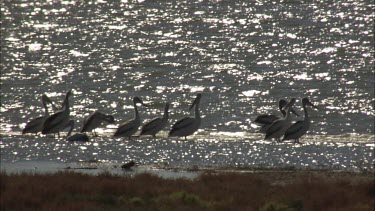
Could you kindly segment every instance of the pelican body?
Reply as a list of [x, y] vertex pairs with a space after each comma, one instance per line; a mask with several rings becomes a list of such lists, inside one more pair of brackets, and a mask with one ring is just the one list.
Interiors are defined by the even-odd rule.
[[199, 109], [200, 100], [202, 95], [199, 93], [196, 97], [189, 109], [190, 111], [194, 106], [195, 108], [195, 117], [186, 117], [178, 121], [173, 125], [171, 130], [169, 133], [169, 137], [185, 137], [185, 141], [187, 138], [187, 136], [191, 135], [198, 130], [201, 124], [201, 119]]
[[89, 141], [89, 137], [86, 134], [82, 133], [77, 133], [71, 136], [71, 134], [74, 128], [74, 120], [69, 120], [67, 124], [67, 128], [69, 125], [70, 129], [67, 135], [66, 140], [70, 142], [75, 142], [79, 141], [83, 142], [87, 142]]
[[319, 109], [309, 101], [308, 98], [303, 98], [302, 100], [302, 104], [304, 111], [304, 120], [300, 120], [295, 123], [287, 129], [283, 138], [283, 142], [285, 140], [295, 140], [295, 143], [299, 143], [299, 138], [303, 136], [309, 130], [310, 126], [310, 120], [306, 106], [308, 105], [313, 107], [314, 108]]
[[134, 118], [121, 124], [120, 125], [116, 131], [114, 135], [114, 137], [127, 137], [130, 139], [133, 134], [136, 133], [141, 123], [140, 115], [139, 115], [137, 107], [137, 103], [139, 103], [142, 105], [147, 107], [140, 98], [136, 97], [134, 97], [133, 100], [134, 110], [134, 114], [135, 112]]
[[30, 133], [34, 133], [37, 134], [37, 133], [42, 131], [43, 129], [43, 125], [46, 119], [50, 116], [49, 113], [47, 105], [47, 103], [49, 103], [54, 106], [52, 102], [48, 97], [47, 95], [43, 94], [42, 97], [42, 101], [45, 111], [44, 115], [31, 120], [31, 121], [28, 122], [22, 132], [22, 134]]
[[69, 121], [70, 117], [69, 97], [70, 97], [72, 93], [71, 89], [70, 91], [68, 91], [65, 97], [63, 104], [63, 108], [47, 118], [44, 123], [42, 132], [43, 134], [58, 133], [66, 127]]
[[97, 136], [97, 133], [96, 135], [95, 130], [98, 126], [99, 127], [105, 122], [109, 123], [110, 124], [114, 123], [114, 118], [112, 115], [108, 115], [103, 113], [99, 111], [96, 111], [92, 113], [87, 117], [85, 118], [83, 122], [83, 126], [81, 130], [81, 132], [86, 132], [93, 131], [94, 135]]
[[[279, 119], [280, 119], [280, 117], [276, 115], [272, 115], [265, 114], [257, 116], [254, 122], [262, 125], [261, 129], [260, 130], [261, 133], [266, 133], [266, 132], [272, 124], [275, 121]], [[280, 100], [279, 101], [279, 110], [281, 111], [282, 115], [282, 117], [285, 117], [286, 113], [283, 109], [288, 102], [286, 100], [282, 99]], [[297, 116], [299, 116], [299, 115], [292, 107], [291, 112]]]
[[291, 124], [290, 113], [291, 110], [293, 105], [295, 104], [296, 100], [297, 99], [293, 98], [288, 102], [288, 104], [282, 109], [285, 110], [286, 114], [284, 117], [273, 122], [266, 132], [265, 140], [269, 140], [273, 138], [275, 138], [279, 143], [280, 141], [280, 137], [284, 135], [285, 131], [289, 128]]
[[166, 125], [168, 121], [168, 116], [169, 118], [168, 112], [170, 104], [168, 103], [166, 103], [164, 109], [164, 114], [162, 118], [158, 117], [153, 119], [142, 127], [140, 135], [152, 135], [155, 139], [156, 134], [162, 130]]

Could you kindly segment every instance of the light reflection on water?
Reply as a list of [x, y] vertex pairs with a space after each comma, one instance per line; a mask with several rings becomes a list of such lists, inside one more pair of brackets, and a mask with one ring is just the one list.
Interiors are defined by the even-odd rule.
[[[32, 137], [23, 137], [13, 141], [8, 140], [1, 142], [2, 162], [9, 162], [26, 160], [41, 161], [59, 161], [68, 163], [94, 161], [119, 164], [130, 160], [134, 160], [141, 165], [152, 166], [187, 168], [194, 166], [198, 166], [202, 168], [213, 167], [231, 167], [252, 168], [257, 167], [264, 168], [275, 167], [288, 168], [331, 169], [353, 171], [374, 171], [374, 145], [365, 141], [368, 137], [362, 137], [362, 142], [316, 142], [311, 139], [301, 145], [295, 145], [291, 143], [278, 144], [270, 141], [262, 141], [254, 139], [247, 139], [201, 138], [185, 141], [161, 138], [157, 139], [136, 139], [128, 141], [104, 137], [93, 138], [91, 142], [70, 143], [60, 140], [43, 137], [36, 139]], [[320, 137], [326, 139], [329, 137]]]
[[[72, 114], [79, 126], [85, 116], [96, 109], [113, 114], [118, 123], [131, 118], [133, 114], [131, 100], [133, 96], [139, 96], [152, 106], [139, 109], [144, 121], [160, 115], [166, 101], [172, 102], [170, 124], [188, 114], [187, 108], [197, 92], [203, 92], [201, 108], [204, 119], [198, 134], [205, 137], [203, 143], [211, 143], [211, 134], [228, 132], [238, 142], [249, 139], [246, 134], [253, 134], [260, 128], [251, 122], [257, 115], [265, 113], [276, 113], [278, 99], [294, 97], [301, 98], [307, 96], [320, 110], [309, 110], [312, 121], [309, 137], [327, 137], [318, 135], [329, 135], [328, 140], [342, 141], [342, 134], [357, 134], [357, 138], [344, 137], [344, 142], [361, 140], [361, 135], [374, 134], [374, 129], [373, 24], [373, 1], [365, 1], [301, 3], [297, 2], [273, 2], [265, 3], [242, 1], [178, 1], [168, 2], [101, 2], [82, 4], [78, 2], [1, 2], [2, 24], [2, 86], [0, 113], [2, 140], [2, 148], [20, 154], [17, 147], [7, 144], [14, 142], [24, 143], [25, 138], [18, 135], [8, 136], [7, 133], [18, 134], [28, 120], [42, 114], [40, 96], [45, 92], [57, 105], [61, 104], [65, 92], [70, 89], [74, 90]], [[250, 152], [233, 146], [223, 146], [225, 139], [210, 145], [219, 155], [197, 150], [178, 150], [177, 145], [172, 147], [167, 144], [168, 151], [156, 156], [155, 152], [147, 151], [146, 159], [139, 157], [144, 163], [157, 162], [158, 156], [175, 161], [209, 159], [209, 165], [217, 163], [228, 164], [233, 161], [223, 159], [231, 154], [240, 165], [252, 163], [256, 166], [261, 164]], [[64, 156], [81, 155], [86, 153], [113, 154], [112, 141], [104, 137], [104, 148], [90, 144], [84, 149], [64, 144], [56, 146], [61, 160], [67, 160]], [[289, 157], [306, 158], [294, 151], [302, 147], [277, 145], [276, 149], [284, 148], [287, 152], [271, 162], [278, 166], [284, 162], [299, 165]], [[26, 144], [28, 159], [35, 159], [45, 153], [40, 149], [53, 150], [40, 142], [56, 143], [51, 138], [37, 137], [38, 148]], [[257, 145], [259, 159], [266, 163], [269, 154], [278, 153], [267, 147], [275, 145], [266, 142], [254, 143], [250, 141], [248, 146]], [[322, 161], [335, 154], [324, 149], [335, 150], [340, 147], [314, 144], [310, 148], [318, 147], [327, 157], [309, 155], [309, 160]], [[117, 160], [129, 158], [116, 154], [109, 158], [100, 158], [106, 160]], [[221, 152], [219, 147], [229, 147], [231, 152]], [[128, 145], [114, 140], [118, 147], [128, 147]], [[175, 151], [188, 154], [183, 157], [171, 153]], [[116, 125], [111, 125], [103, 131], [111, 131]], [[296, 108], [302, 113], [301, 104], [297, 102]], [[256, 135], [255, 141], [263, 139]], [[96, 152], [97, 147], [105, 151]], [[304, 165], [313, 165], [304, 161]]]

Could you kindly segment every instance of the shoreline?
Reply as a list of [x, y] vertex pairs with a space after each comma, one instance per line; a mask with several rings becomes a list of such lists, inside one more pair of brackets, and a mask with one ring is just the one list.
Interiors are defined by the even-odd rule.
[[96, 161], [73, 162], [39, 161], [17, 161], [15, 162], [1, 162], [1, 172], [8, 175], [15, 174], [53, 174], [61, 172], [81, 173], [93, 176], [97, 176], [101, 174], [106, 174], [116, 176], [133, 176], [141, 174], [149, 174], [161, 177], [167, 179], [173, 179], [179, 178], [188, 179], [194, 179], [204, 174], [226, 174], [230, 173], [239, 174], [258, 174], [274, 172], [307, 172], [328, 173], [337, 174], [374, 175], [375, 171], [366, 169], [354, 170], [327, 168], [298, 168], [294, 166], [275, 167], [269, 166], [199, 166], [195, 165], [187, 166], [174, 166], [157, 164], [153, 165], [137, 165], [128, 169], [121, 169], [121, 163], [104, 163]]

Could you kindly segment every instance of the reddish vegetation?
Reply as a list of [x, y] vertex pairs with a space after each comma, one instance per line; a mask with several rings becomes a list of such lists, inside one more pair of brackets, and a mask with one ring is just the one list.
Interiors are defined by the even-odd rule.
[[374, 176], [361, 174], [318, 172], [297, 172], [278, 172], [214, 174], [204, 174], [195, 180], [179, 179], [164, 179], [148, 174], [142, 174], [132, 177], [113, 176], [106, 174], [91, 176], [83, 174], [64, 172], [42, 175], [23, 174], [11, 175], [1, 173], [1, 210], [81, 210], [208, 210], [374, 210], [375, 200]]

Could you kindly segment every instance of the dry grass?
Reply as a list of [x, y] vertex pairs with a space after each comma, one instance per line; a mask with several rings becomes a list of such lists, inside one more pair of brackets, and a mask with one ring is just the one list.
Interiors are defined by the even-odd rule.
[[40, 175], [24, 174], [9, 175], [1, 172], [1, 210], [78, 210], [82, 211], [87, 210], [194, 210], [374, 210], [375, 202], [374, 176], [365, 174], [300, 171], [280, 172], [239, 173], [203, 174], [195, 180], [179, 179], [165, 179], [147, 174], [141, 174], [134, 177], [125, 177], [102, 174], [98, 176], [91, 176], [83, 174], [67, 172]]

